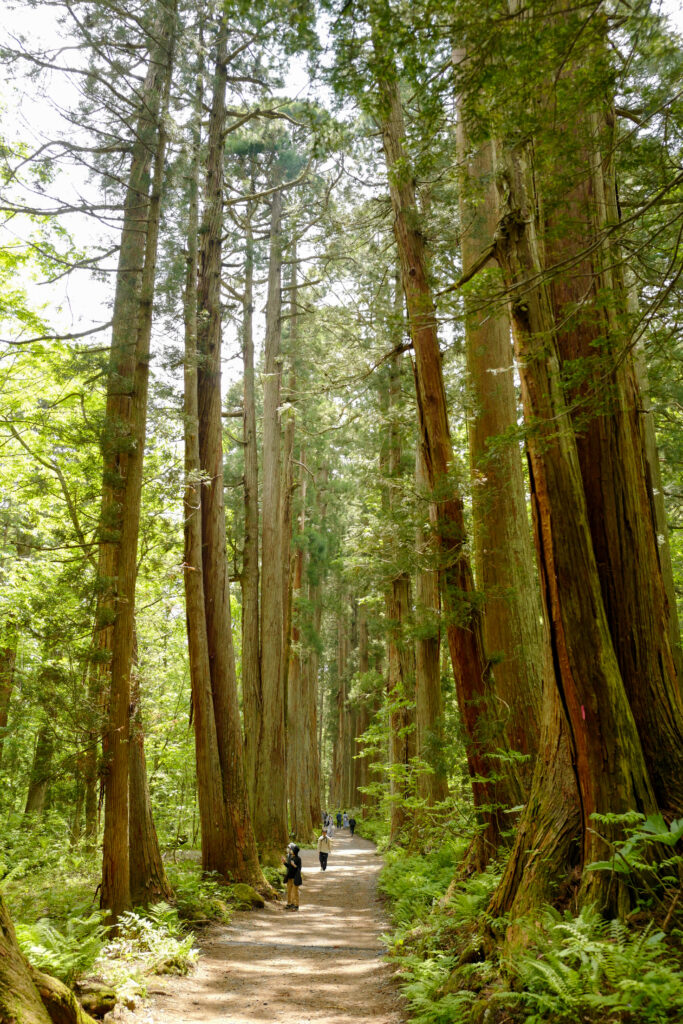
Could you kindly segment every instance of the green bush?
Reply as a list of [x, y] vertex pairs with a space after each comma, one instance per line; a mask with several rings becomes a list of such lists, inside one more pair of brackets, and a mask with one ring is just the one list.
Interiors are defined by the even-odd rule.
[[42, 919], [34, 924], [16, 924], [16, 932], [21, 949], [33, 965], [71, 985], [76, 978], [89, 970], [100, 955], [107, 939], [108, 928], [104, 924], [104, 912], [96, 910], [87, 917], [69, 919], [61, 931], [48, 919]]
[[143, 914], [132, 911], [124, 913], [119, 919], [116, 937], [103, 949], [103, 959], [109, 960], [114, 959], [129, 961], [144, 960], [145, 973], [186, 975], [196, 962], [199, 951], [193, 948], [194, 933], [184, 935], [177, 909], [160, 902]]
[[227, 899], [225, 883], [219, 876], [203, 873], [199, 865], [188, 861], [167, 865], [167, 874], [175, 895], [174, 901], [180, 918], [194, 924], [201, 924], [213, 921], [226, 923], [230, 920], [231, 912]]
[[500, 999], [509, 1005], [522, 1007], [527, 1012], [523, 1018], [526, 1024], [607, 1024], [673, 1024], [683, 1018], [683, 972], [665, 943], [665, 935], [650, 925], [643, 930], [636, 930], [616, 920], [604, 921], [593, 908], [584, 908], [578, 917], [573, 918], [568, 914], [562, 919], [555, 911], [546, 911], [541, 930], [532, 946], [506, 964], [509, 976], [523, 991], [501, 995]]

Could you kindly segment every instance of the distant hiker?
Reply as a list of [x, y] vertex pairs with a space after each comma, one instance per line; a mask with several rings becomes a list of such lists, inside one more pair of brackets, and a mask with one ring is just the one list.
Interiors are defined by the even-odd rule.
[[328, 837], [331, 838], [334, 836], [335, 828], [331, 815], [328, 819], [328, 823], [327, 827]]
[[350, 830], [351, 836], [355, 835], [354, 834], [355, 829], [356, 825], [356, 821], [355, 817], [350, 817], [348, 822]]
[[342, 813], [337, 811], [336, 816], [336, 820], [337, 828], [341, 828], [342, 826]]
[[287, 853], [282, 862], [285, 866], [286, 870], [287, 892], [287, 902], [285, 910], [298, 911], [299, 907], [299, 888], [302, 884], [301, 863], [301, 859], [299, 855], [299, 847], [294, 843], [290, 843], [287, 848]]
[[346, 811], [344, 811], [343, 814], [343, 827], [345, 828], [349, 827], [349, 819], [348, 815]]
[[326, 871], [328, 856], [332, 849], [332, 844], [328, 834], [327, 828], [323, 828], [322, 832], [317, 841], [317, 847], [321, 870]]

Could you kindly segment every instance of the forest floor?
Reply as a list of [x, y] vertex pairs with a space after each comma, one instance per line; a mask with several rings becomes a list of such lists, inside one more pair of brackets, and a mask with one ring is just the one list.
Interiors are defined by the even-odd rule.
[[265, 910], [235, 913], [229, 925], [210, 927], [197, 937], [201, 954], [197, 968], [189, 977], [151, 978], [146, 1005], [124, 1019], [141, 1024], [189, 1024], [193, 1022], [235, 1024], [400, 1024], [404, 1017], [391, 966], [383, 961], [380, 935], [388, 926], [376, 893], [377, 875], [382, 865], [372, 843], [357, 836], [352, 838], [347, 830], [336, 831], [326, 873], [320, 870], [316, 850], [301, 850], [304, 882], [300, 890], [301, 906], [298, 912], [285, 912], [283, 903], [266, 905]]

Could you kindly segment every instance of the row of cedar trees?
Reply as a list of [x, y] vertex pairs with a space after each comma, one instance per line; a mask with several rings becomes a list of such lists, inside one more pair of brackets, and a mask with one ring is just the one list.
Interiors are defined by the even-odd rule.
[[[517, 914], [551, 896], [562, 879], [581, 878], [582, 894], [610, 912], [624, 912], [630, 900], [626, 884], [583, 869], [619, 837], [619, 825], [594, 829], [591, 814], [630, 811], [683, 814], [683, 714], [678, 676], [680, 661], [671, 577], [658, 505], [656, 453], [631, 346], [630, 294], [606, 228], [618, 222], [611, 142], [614, 119], [609, 106], [586, 110], [563, 126], [574, 141], [572, 174], [564, 175], [546, 137], [470, 143], [469, 107], [462, 101], [457, 148], [461, 165], [462, 285], [477, 278], [499, 283], [508, 301], [484, 315], [473, 289], [466, 304], [468, 364], [476, 402], [471, 443], [477, 580], [489, 596], [485, 610], [475, 596], [473, 571], [466, 554], [463, 503], [452, 481], [453, 458], [426, 244], [408, 154], [397, 70], [379, 26], [373, 33], [374, 115], [383, 139], [400, 275], [413, 355], [419, 436], [415, 478], [430, 504], [431, 531], [415, 540], [429, 555], [416, 583], [418, 615], [441, 604], [481, 829], [471, 852], [472, 867], [482, 869], [503, 842], [505, 808], [523, 804], [508, 865], [490, 912]], [[245, 391], [246, 523], [243, 664], [245, 737], [243, 745], [232, 644], [225, 535], [220, 379], [220, 288], [228, 33], [224, 22], [217, 33], [201, 220], [199, 205], [199, 126], [204, 98], [198, 85], [185, 295], [186, 593], [203, 867], [264, 888], [259, 859], [270, 861], [287, 839], [284, 670], [288, 667], [289, 710], [309, 727], [292, 735], [290, 759], [309, 766], [307, 799], [290, 790], [292, 820], [302, 836], [319, 814], [315, 728], [315, 668], [287, 658], [289, 559], [282, 554], [289, 485], [280, 481], [279, 372], [280, 194], [273, 193], [265, 363], [261, 601], [258, 607], [255, 420], [250, 316], [245, 317]], [[131, 715], [136, 559], [146, 418], [147, 376], [165, 137], [163, 115], [169, 96], [175, 22], [174, 5], [161, 6], [141, 102], [129, 177], [113, 318], [99, 572], [113, 587], [100, 599], [98, 641], [105, 655], [94, 691], [109, 682], [102, 899], [114, 919], [135, 900], [167, 891], [144, 787], [144, 760]], [[438, 647], [428, 638], [407, 646], [400, 637], [412, 604], [409, 575], [398, 573], [386, 594], [389, 692], [416, 700], [417, 741], [438, 717]], [[332, 784], [334, 803], [354, 796], [366, 766], [350, 757], [366, 711], [350, 708], [341, 687]], [[490, 451], [486, 442], [514, 426], [517, 412], [511, 372], [487, 372], [511, 366], [511, 333], [521, 381], [537, 570], [528, 534], [522, 470], [516, 445]], [[403, 763], [412, 755], [405, 700], [392, 704], [391, 761]], [[16, 959], [11, 927], [1, 904], [0, 940], [14, 976], [6, 988], [34, 1000]], [[563, 364], [581, 358], [590, 369], [571, 392], [561, 378]], [[522, 768], [499, 767], [506, 749], [531, 755]], [[367, 623], [359, 621], [360, 672], [368, 669]], [[399, 472], [398, 438], [388, 445], [386, 472]], [[388, 403], [394, 402], [401, 346], [396, 345]], [[342, 679], [347, 640], [340, 634], [338, 657]], [[445, 780], [435, 779], [431, 799], [444, 794]], [[486, 651], [507, 653], [494, 669]], [[301, 586], [302, 564], [295, 563], [294, 587]], [[454, 66], [467, 66], [467, 54], [455, 53]], [[248, 259], [246, 310], [251, 308]]]
[[[466, 547], [463, 501], [456, 488], [429, 258], [406, 138], [399, 74], [381, 10], [372, 2], [364, 7], [373, 51], [367, 63], [373, 79], [365, 100], [382, 136], [401, 279], [413, 356], [419, 437], [415, 482], [431, 501], [431, 537], [417, 537], [416, 546], [435, 544], [442, 617], [451, 657], [480, 832], [469, 853], [469, 868], [482, 870], [504, 841], [507, 809], [523, 805], [507, 867], [489, 911], [519, 915], [573, 886], [607, 913], [623, 914], [631, 907], [628, 881], [583, 868], [608, 856], [623, 827], [611, 819], [598, 825], [592, 815], [661, 814], [670, 819], [683, 813], [683, 713], [680, 640], [653, 424], [647, 405], [647, 381], [636, 347], [637, 309], [614, 236], [620, 220], [614, 165], [616, 116], [609, 101], [581, 99], [583, 61], [598, 61], [606, 46], [605, 24], [574, 13], [584, 46], [567, 64], [533, 136], [522, 142], [518, 131], [482, 132], [476, 98], [466, 92], [472, 64], [466, 51], [453, 51], [455, 81], [462, 84], [455, 155], [460, 169], [460, 226], [468, 374], [473, 409], [470, 437], [476, 579], [487, 603], [478, 600]], [[414, 702], [418, 753], [422, 728], [429, 728], [430, 679], [438, 678], [438, 653], [426, 641], [404, 642], [412, 608], [410, 576], [397, 572], [387, 595], [388, 691], [397, 697], [391, 712], [391, 762], [407, 763], [415, 752], [406, 700]], [[338, 737], [333, 754], [332, 803], [354, 802], [361, 767], [348, 767], [360, 713], [347, 705], [343, 682], [338, 696]], [[535, 549], [529, 536], [522, 469], [516, 444], [489, 443], [516, 432], [517, 405], [513, 381], [513, 351], [520, 377]], [[434, 608], [433, 555], [416, 577], [416, 615]], [[397, 438], [389, 443], [388, 474], [398, 470], [400, 451]], [[392, 835], [402, 827], [399, 801], [392, 812]], [[343, 670], [346, 640], [340, 635], [337, 661]], [[530, 755], [515, 768], [514, 751]], [[397, 343], [393, 366], [397, 375], [401, 346]]]

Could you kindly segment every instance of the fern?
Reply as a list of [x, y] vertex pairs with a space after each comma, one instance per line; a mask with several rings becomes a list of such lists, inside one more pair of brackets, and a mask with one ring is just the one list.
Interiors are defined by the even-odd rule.
[[524, 991], [500, 996], [508, 1005], [522, 1005], [532, 1014], [526, 1018], [526, 1024], [573, 1024], [577, 1021], [599, 1024], [619, 1024], [637, 1020], [639, 1024], [668, 1024], [680, 1020], [683, 1009], [683, 974], [664, 945], [665, 935], [651, 926], [637, 933], [618, 921], [605, 922], [593, 909], [585, 908], [577, 918], [558, 920], [556, 915], [547, 913], [543, 934], [532, 949], [509, 963], [508, 970]]
[[106, 941], [108, 930], [103, 921], [104, 914], [100, 911], [96, 911], [87, 917], [69, 919], [62, 931], [45, 918], [32, 925], [17, 924], [16, 931], [20, 947], [31, 963], [38, 968], [63, 980], [66, 984], [71, 985], [75, 979], [89, 970], [100, 955]]

